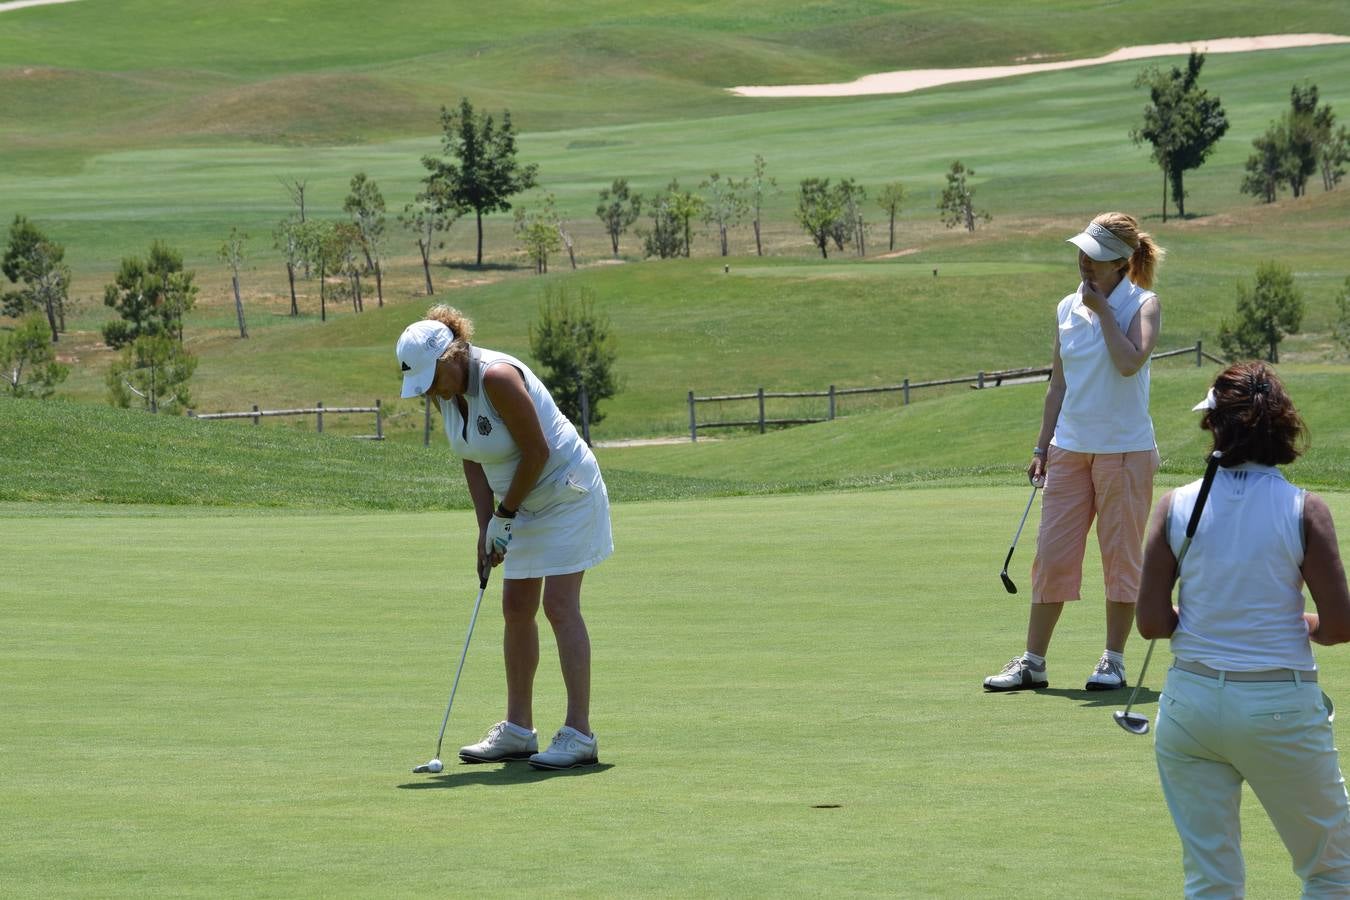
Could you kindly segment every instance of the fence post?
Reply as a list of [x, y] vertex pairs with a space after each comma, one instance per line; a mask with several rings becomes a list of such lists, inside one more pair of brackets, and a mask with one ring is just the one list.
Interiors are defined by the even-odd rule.
[[910, 401], [910, 383], [908, 378], [906, 377], [903, 381], [902, 387], [903, 405], [909, 405]]
[[828, 419], [832, 421], [836, 416], [836, 386], [831, 384], [829, 388], [829, 396]]
[[383, 440], [382, 427], [382, 416], [381, 401], [377, 398], [375, 402], [376, 430], [376, 440]]
[[579, 399], [580, 401], [580, 409], [582, 421], [582, 438], [587, 446], [591, 447], [591, 441], [589, 427], [589, 421], [590, 415], [588, 394], [584, 381], [580, 385]]
[[319, 400], [316, 404], [317, 416], [317, 433], [323, 433], [323, 402]]
[[256, 403], [252, 407], [253, 417], [252, 415], [253, 423], [255, 426], [260, 424], [259, 407]]
[[764, 389], [761, 385], [758, 390], [759, 433], [765, 434], [765, 412]]
[[697, 428], [694, 391], [688, 390], [689, 419], [691, 442], [697, 442]]
[[1196, 366], [1199, 367], [1202, 365], [1202, 341], [1198, 338], [1195, 346], [1196, 362]]
[[979, 371], [977, 374], [977, 386], [980, 390], [984, 388], [984, 378], [985, 374], [984, 371]]
[[424, 397], [424, 447], [430, 447], [431, 420], [430, 405], [430, 397]]

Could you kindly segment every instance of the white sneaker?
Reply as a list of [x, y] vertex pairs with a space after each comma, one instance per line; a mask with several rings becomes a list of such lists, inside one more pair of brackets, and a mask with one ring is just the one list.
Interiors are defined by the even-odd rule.
[[518, 727], [503, 721], [492, 726], [484, 739], [478, 743], [462, 747], [459, 751], [459, 758], [466, 763], [479, 763], [526, 759], [538, 751], [537, 733], [532, 730], [525, 736]]
[[1123, 665], [1114, 662], [1107, 656], [1103, 654], [1089, 678], [1085, 686], [1087, 691], [1113, 690], [1126, 687], [1127, 683]]
[[999, 673], [985, 678], [982, 685], [989, 692], [1001, 692], [1048, 687], [1048, 679], [1045, 667], [1039, 669], [1033, 668], [1031, 663], [1020, 656], [1010, 661]]
[[587, 736], [569, 726], [563, 726], [555, 734], [549, 747], [546, 751], [532, 755], [528, 760], [534, 768], [554, 770], [598, 764], [598, 740], [593, 736]]

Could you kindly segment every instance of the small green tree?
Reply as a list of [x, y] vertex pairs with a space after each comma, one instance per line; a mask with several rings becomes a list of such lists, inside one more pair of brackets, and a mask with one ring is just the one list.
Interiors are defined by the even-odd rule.
[[766, 175], [766, 163], [762, 156], [756, 153], [753, 163], [753, 172], [748, 183], [748, 199], [751, 211], [757, 256], [763, 256], [762, 237], [762, 211], [764, 203], [770, 193], [775, 194], [779, 193], [776, 180]]
[[612, 182], [611, 186], [600, 191], [596, 212], [611, 240], [613, 257], [619, 259], [619, 238], [639, 217], [642, 205], [642, 196], [630, 190], [627, 179], [617, 178]]
[[553, 196], [549, 193], [538, 210], [531, 210], [521, 205], [514, 209], [514, 229], [539, 275], [546, 274], [548, 270], [548, 257], [562, 248], [560, 222], [556, 210]]
[[1240, 188], [1241, 192], [1255, 197], [1264, 203], [1272, 203], [1276, 201], [1279, 185], [1285, 176], [1286, 162], [1286, 149], [1282, 135], [1277, 126], [1272, 126], [1268, 131], [1253, 140], [1254, 153], [1249, 156], [1245, 165], [1245, 175]]
[[687, 259], [691, 254], [692, 230], [692, 221], [701, 216], [706, 204], [702, 197], [688, 190], [681, 190], [677, 180], [672, 180], [667, 189], [670, 214], [676, 219], [680, 226], [682, 234], [682, 246], [684, 255]]
[[239, 273], [245, 257], [244, 244], [248, 236], [240, 233], [232, 227], [230, 235], [218, 250], [217, 257], [230, 268], [232, 276], [232, 286], [237, 315], [237, 321], [241, 339], [248, 337], [241, 294]]
[[377, 306], [383, 307], [382, 276], [382, 253], [386, 223], [385, 214], [386, 207], [385, 200], [377, 184], [363, 173], [358, 173], [351, 178], [349, 195], [344, 200], [343, 210], [351, 215], [353, 223], [357, 226], [361, 241], [361, 249], [366, 259], [366, 271], [375, 275], [377, 289]]
[[842, 218], [844, 210], [840, 193], [831, 187], [829, 179], [809, 178], [800, 181], [796, 214], [797, 221], [808, 234], [824, 258], [828, 258], [828, 245], [838, 221]]
[[10, 229], [8, 242], [0, 262], [0, 270], [18, 289], [0, 293], [0, 314], [18, 318], [32, 310], [40, 310], [46, 314], [52, 343], [58, 341], [60, 332], [65, 330], [65, 312], [70, 281], [70, 268], [64, 264], [64, 247], [48, 238], [38, 227], [21, 215], [17, 215]]
[[303, 235], [300, 222], [288, 217], [279, 222], [273, 231], [273, 247], [282, 253], [287, 272], [290, 298], [290, 314], [293, 318], [299, 315], [298, 303], [295, 282], [297, 268], [304, 263]]
[[1166, 71], [1153, 67], [1146, 68], [1136, 77], [1135, 86], [1149, 88], [1150, 102], [1143, 111], [1143, 122], [1130, 133], [1136, 144], [1147, 142], [1153, 146], [1153, 157], [1163, 173], [1163, 194], [1162, 215], [1165, 223], [1167, 212], [1167, 193], [1169, 182], [1179, 216], [1185, 217], [1184, 172], [1200, 167], [1230, 126], [1219, 99], [1198, 86], [1198, 79], [1205, 60], [1205, 55], [1192, 50], [1185, 70], [1175, 67]]
[[195, 272], [184, 270], [181, 254], [159, 241], [155, 241], [146, 260], [135, 257], [124, 258], [113, 282], [105, 287], [104, 303], [118, 312], [120, 319], [105, 323], [103, 330], [105, 342], [114, 349], [121, 348], [143, 335], [169, 334], [183, 341], [183, 322], [186, 313], [193, 308], [198, 290], [194, 282]]
[[47, 398], [54, 392], [56, 385], [65, 380], [69, 373], [69, 367], [57, 362], [47, 324], [39, 314], [31, 314], [22, 318], [13, 332], [0, 331], [0, 377], [3, 381], [6, 393], [13, 397]]
[[1226, 318], [1221, 324], [1218, 337], [1225, 354], [1232, 358], [1263, 356], [1268, 362], [1278, 363], [1278, 344], [1284, 337], [1299, 330], [1303, 313], [1303, 301], [1289, 268], [1274, 261], [1259, 263], [1256, 272], [1254, 288], [1249, 289], [1244, 281], [1237, 285], [1236, 322], [1230, 325]]
[[856, 248], [859, 256], [864, 256], [866, 251], [865, 238], [866, 223], [862, 214], [862, 205], [866, 198], [865, 189], [850, 178], [840, 179], [835, 188], [840, 214], [830, 229], [831, 236], [838, 250], [842, 252], [846, 244], [852, 242]]
[[947, 182], [938, 204], [944, 224], [948, 229], [962, 224], [968, 232], [976, 231], [976, 220], [990, 221], [991, 217], [987, 211], [976, 210], [974, 206], [974, 189], [967, 180], [974, 177], [976, 173], [973, 169], [968, 169], [959, 161], [954, 161], [945, 177]]
[[747, 185], [745, 181], [740, 181], [730, 178], [722, 178], [719, 173], [713, 172], [700, 185], [700, 189], [708, 192], [704, 201], [703, 219], [707, 224], [716, 226], [720, 242], [721, 255], [726, 257], [729, 253], [728, 230], [740, 224], [748, 210], [748, 202], [746, 197]]
[[1323, 178], [1324, 190], [1329, 191], [1335, 189], [1345, 175], [1345, 164], [1350, 162], [1350, 131], [1343, 125], [1333, 133], [1329, 123], [1327, 137], [1321, 146], [1319, 164]]
[[644, 256], [666, 259], [685, 255], [681, 224], [674, 211], [671, 196], [662, 194], [648, 208], [652, 221], [651, 229], [637, 229], [643, 240]]
[[[608, 318], [596, 312], [593, 295], [588, 287], [581, 288], [579, 298], [573, 299], [565, 285], [550, 285], [545, 288], [538, 324], [530, 327], [529, 333], [532, 355], [539, 361], [541, 378], [548, 387], [560, 410], [573, 422], [579, 425], [589, 443], [589, 426], [601, 422], [604, 417], [599, 411], [599, 403], [617, 393], [617, 381], [613, 370], [617, 354]], [[587, 416], [583, 415], [583, 392]]]
[[877, 204], [887, 216], [889, 228], [889, 238], [888, 251], [895, 251], [895, 224], [905, 198], [905, 188], [900, 182], [892, 182], [884, 185], [877, 199]]
[[123, 347], [119, 359], [112, 364], [106, 376], [110, 405], [127, 408], [137, 401], [144, 409], [156, 413], [162, 410], [176, 412], [191, 407], [191, 399], [187, 384], [197, 365], [197, 359], [169, 336], [147, 334], [138, 337]]
[[1348, 276], [1335, 299], [1336, 309], [1336, 317], [1333, 323], [1333, 336], [1337, 343], [1346, 351], [1350, 353], [1350, 276]]
[[437, 238], [437, 233], [447, 231], [463, 213], [426, 193], [419, 193], [413, 202], [406, 205], [399, 219], [404, 228], [415, 234], [422, 262], [427, 296], [435, 294], [430, 269], [430, 259], [433, 249], [444, 248], [444, 241]]
[[474, 210], [477, 223], [477, 242], [476, 265], [482, 266], [483, 214], [498, 211], [510, 211], [510, 197], [536, 186], [537, 164], [522, 165], [517, 161], [515, 137], [509, 110], [503, 113], [501, 126], [497, 126], [490, 115], [478, 116], [468, 98], [462, 98], [459, 109], [452, 111], [442, 107], [443, 146], [447, 158], [423, 157], [423, 163], [430, 173], [425, 180], [428, 195], [441, 204], [437, 211]]
[[339, 273], [345, 255], [348, 235], [340, 232], [335, 222], [310, 218], [297, 227], [305, 265], [317, 272], [319, 283], [321, 321], [326, 321], [327, 277], [330, 273]]

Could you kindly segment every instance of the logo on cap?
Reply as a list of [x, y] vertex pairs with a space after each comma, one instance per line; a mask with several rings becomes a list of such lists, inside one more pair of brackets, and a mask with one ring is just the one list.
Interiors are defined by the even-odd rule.
[[401, 371], [407, 372], [412, 370], [410, 366], [405, 362], [401, 362]]

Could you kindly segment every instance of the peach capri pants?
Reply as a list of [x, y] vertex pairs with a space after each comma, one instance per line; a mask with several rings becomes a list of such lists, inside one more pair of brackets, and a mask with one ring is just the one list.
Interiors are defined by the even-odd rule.
[[1143, 542], [1152, 500], [1153, 479], [1161, 461], [1156, 449], [1118, 453], [1093, 454], [1070, 451], [1051, 445], [1048, 450], [1047, 468], [1035, 557], [1032, 567], [1032, 603], [1059, 603], [1081, 599], [1082, 571], [1088, 531], [1096, 518], [1107, 602], [1135, 604], [1142, 570]]

